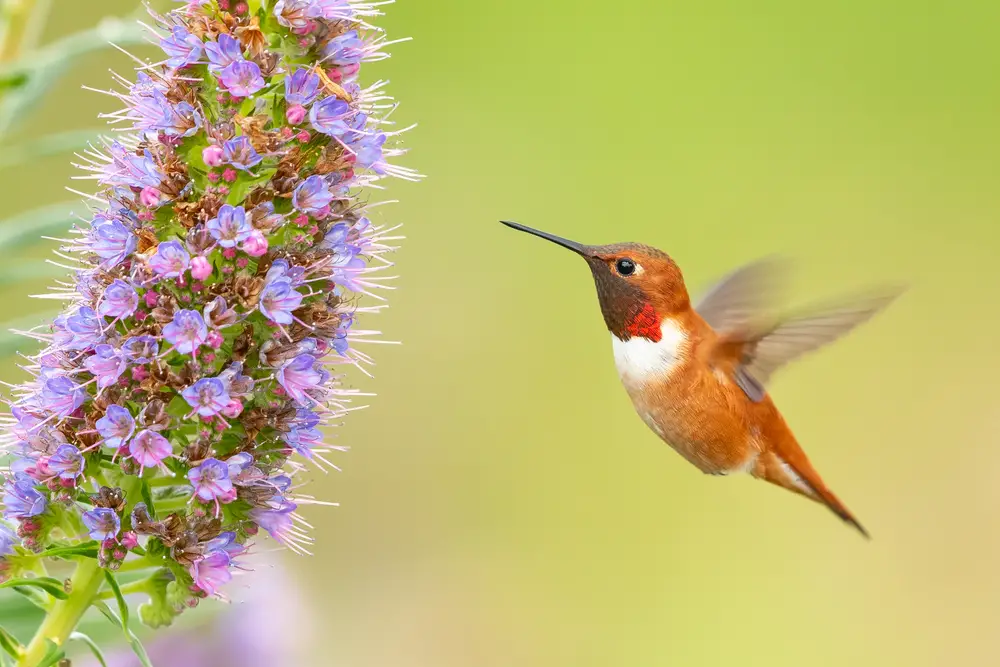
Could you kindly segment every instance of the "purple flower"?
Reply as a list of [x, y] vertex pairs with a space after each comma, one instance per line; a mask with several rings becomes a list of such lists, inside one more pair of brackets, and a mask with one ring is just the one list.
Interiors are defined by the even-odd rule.
[[100, 315], [117, 319], [129, 317], [133, 314], [138, 306], [139, 298], [135, 289], [131, 285], [117, 278], [106, 288], [98, 306], [98, 311]]
[[223, 381], [218, 378], [203, 378], [181, 392], [182, 396], [199, 416], [206, 417], [214, 417], [224, 410], [231, 400]]
[[220, 34], [216, 42], [208, 42], [205, 46], [205, 50], [210, 61], [209, 70], [216, 74], [233, 63], [244, 61], [242, 47], [239, 41], [229, 35], [224, 34]]
[[240, 544], [236, 541], [237, 537], [236, 533], [230, 531], [219, 534], [221, 535], [209, 541], [205, 545], [206, 553], [221, 551], [233, 558], [240, 556], [246, 551], [246, 547]]
[[100, 267], [108, 269], [122, 262], [125, 258], [136, 250], [137, 244], [137, 238], [122, 222], [115, 218], [99, 212], [91, 222], [92, 227], [89, 236], [89, 248], [103, 260]]
[[[133, 84], [119, 75], [108, 94], [124, 104], [103, 117], [124, 133], [81, 152], [83, 167], [100, 186], [89, 227], [83, 223], [61, 250], [75, 255], [73, 274], [56, 288], [67, 304], [48, 330], [29, 333], [45, 346], [25, 366], [31, 377], [10, 392], [6, 435], [0, 439], [0, 512], [20, 523], [14, 530], [0, 517], [0, 578], [20, 575], [17, 555], [97, 540], [96, 566], [111, 572], [148, 570], [141, 544], [151, 537], [157, 563], [178, 577], [167, 598], [157, 594], [143, 609], [144, 620], [163, 625], [207, 595], [220, 595], [237, 570], [253, 535], [269, 535], [298, 552], [309, 540], [292, 496], [306, 457], [323, 469], [325, 451], [343, 449], [324, 443], [323, 423], [346, 411], [332, 367], [370, 361], [348, 344], [356, 306], [350, 290], [367, 292], [376, 283], [366, 279], [369, 262], [383, 264], [391, 232], [372, 229], [365, 215], [367, 187], [377, 187], [381, 174], [416, 180], [417, 174], [385, 161], [401, 153], [377, 131], [391, 111], [381, 83], [363, 91], [357, 81], [361, 62], [383, 58], [384, 36], [367, 21], [381, 12], [373, 0], [175, 0], [174, 12], [153, 17], [162, 61], [139, 69]], [[129, 496], [120, 507], [116, 487]]]
[[160, 186], [163, 176], [148, 150], [141, 155], [129, 150], [115, 140], [110, 147], [111, 161], [104, 170], [104, 174], [100, 182], [105, 185], [141, 188], [148, 186], [153, 187]]
[[75, 313], [65, 319], [65, 329], [70, 338], [65, 344], [68, 349], [83, 350], [92, 346], [104, 339], [103, 321], [92, 308], [84, 306]]
[[44, 381], [39, 397], [41, 407], [55, 414], [60, 418], [67, 417], [80, 407], [86, 399], [87, 395], [86, 390], [81, 388], [71, 379], [64, 376], [50, 378]]
[[300, 211], [308, 213], [317, 213], [329, 204], [333, 199], [333, 195], [323, 177], [318, 175], [312, 175], [298, 185], [294, 191], [292, 201], [295, 208]]
[[290, 265], [285, 259], [277, 259], [272, 264], [265, 276], [265, 284], [269, 284], [282, 281], [287, 282], [293, 286], [301, 285], [304, 275], [304, 268]]
[[188, 268], [190, 261], [190, 255], [181, 243], [177, 241], [170, 241], [158, 244], [156, 252], [148, 261], [150, 267], [157, 275], [168, 278], [181, 276]]
[[233, 486], [229, 476], [229, 468], [227, 464], [214, 458], [209, 458], [188, 472], [188, 478], [194, 489], [196, 496], [206, 502], [227, 498], [233, 491]]
[[165, 339], [181, 354], [194, 354], [200, 346], [204, 344], [208, 336], [208, 329], [202, 317], [196, 310], [180, 310], [175, 313], [172, 322], [164, 326], [162, 331]]
[[285, 98], [288, 106], [297, 105], [307, 106], [315, 100], [319, 93], [319, 87], [320, 81], [319, 76], [309, 69], [299, 68], [291, 75], [285, 79]]
[[219, 83], [234, 97], [248, 97], [264, 88], [266, 84], [256, 63], [250, 61], [242, 60], [228, 65], [219, 73]]
[[313, 105], [310, 111], [310, 121], [313, 128], [318, 132], [338, 138], [345, 136], [350, 130], [347, 119], [353, 112], [350, 106], [345, 102], [336, 97], [328, 97]]
[[200, 38], [192, 34], [180, 26], [174, 26], [170, 37], [161, 39], [160, 43], [161, 47], [168, 56], [167, 65], [176, 68], [195, 63], [202, 55], [203, 44]]
[[190, 573], [195, 585], [207, 595], [212, 596], [218, 594], [219, 590], [232, 579], [231, 566], [231, 558], [223, 549], [210, 552], [191, 566]]
[[100, 507], [82, 513], [82, 519], [89, 532], [90, 537], [95, 540], [102, 541], [115, 538], [120, 530], [120, 519], [117, 513], [113, 509]]
[[122, 96], [128, 103], [130, 108], [126, 118], [132, 121], [132, 129], [143, 131], [161, 131], [170, 136], [190, 136], [202, 126], [202, 119], [188, 102], [171, 103], [165, 95], [167, 88], [164, 82], [154, 79], [141, 71], [137, 76], [137, 81], [130, 89], [129, 96]]
[[240, 136], [229, 140], [223, 144], [223, 160], [238, 169], [246, 171], [260, 163], [263, 159], [254, 149], [248, 137], [244, 136]]
[[237, 398], [242, 398], [248, 396], [252, 391], [255, 385], [253, 378], [242, 374], [243, 366], [242, 362], [235, 361], [220, 374], [219, 379], [225, 384], [227, 393], [232, 397]]
[[348, 0], [311, 0], [309, 3], [308, 15], [312, 18], [321, 18], [330, 21], [350, 21], [354, 16], [354, 10], [351, 6]]
[[14, 479], [8, 480], [4, 486], [3, 505], [3, 515], [5, 519], [24, 519], [40, 515], [46, 510], [47, 504], [46, 498], [42, 493], [35, 489], [35, 481], [26, 475], [16, 473]]
[[49, 458], [48, 466], [60, 479], [71, 480], [76, 478], [83, 474], [85, 463], [84, 459], [80, 451], [73, 445], [66, 444], [58, 447], [55, 453]]
[[335, 351], [342, 356], [346, 355], [349, 348], [348, 333], [350, 328], [354, 321], [352, 315], [346, 313], [340, 317], [342, 322], [335, 332], [332, 344]]
[[378, 133], [373, 135], [363, 135], [347, 144], [347, 148], [355, 157], [355, 164], [361, 167], [373, 169], [377, 174], [384, 174], [386, 165], [383, 161], [383, 147], [386, 140], [386, 134]]
[[279, 369], [276, 376], [279, 383], [293, 400], [301, 404], [307, 404], [313, 402], [307, 393], [321, 385], [326, 379], [325, 373], [320, 369], [316, 358], [308, 354], [301, 354], [285, 364]]
[[268, 533], [274, 539], [281, 544], [293, 545], [296, 541], [294, 521], [292, 516], [297, 508], [296, 504], [287, 500], [283, 500], [268, 508], [254, 508], [249, 514], [250, 518]]
[[351, 30], [329, 41], [323, 51], [326, 60], [338, 66], [357, 65], [365, 56], [365, 43], [359, 36], [357, 30]]
[[239, 317], [236, 311], [228, 305], [224, 297], [218, 296], [205, 305], [203, 312], [206, 323], [215, 328], [221, 329], [231, 326], [237, 322]]
[[246, 217], [245, 209], [241, 206], [237, 207], [224, 204], [220, 209], [216, 217], [207, 222], [206, 228], [213, 238], [217, 240], [220, 246], [224, 248], [232, 248], [249, 238], [252, 228]]
[[113, 404], [108, 406], [105, 415], [96, 422], [96, 428], [103, 439], [103, 446], [110, 448], [117, 449], [124, 445], [134, 432], [135, 428], [135, 422], [130, 412], [126, 408]]
[[303, 295], [293, 289], [289, 281], [285, 280], [280, 280], [266, 285], [261, 294], [258, 307], [261, 313], [270, 320], [278, 324], [287, 325], [295, 321], [291, 313], [302, 304]]
[[0, 524], [0, 558], [3, 558], [14, 553], [14, 548], [19, 542], [16, 533], [4, 524]]
[[154, 467], [160, 465], [162, 461], [171, 455], [172, 451], [171, 443], [165, 437], [154, 431], [146, 429], [139, 432], [128, 444], [128, 450], [133, 459], [139, 464], [141, 468]]
[[156, 338], [149, 336], [138, 336], [127, 339], [122, 346], [122, 351], [128, 361], [134, 364], [144, 364], [149, 363], [158, 355], [159, 347]]
[[284, 434], [283, 439], [286, 444], [302, 456], [308, 459], [312, 459], [314, 447], [322, 444], [322, 434], [318, 429], [312, 428], [294, 428]]
[[97, 346], [94, 350], [95, 354], [85, 359], [84, 366], [97, 380], [98, 388], [104, 389], [115, 384], [124, 372], [126, 368], [126, 360], [120, 352], [110, 345], [104, 344]]
[[309, 27], [310, 23], [309, 19], [314, 18], [312, 4], [316, 0], [277, 0], [273, 12], [279, 24], [294, 30], [303, 30]]

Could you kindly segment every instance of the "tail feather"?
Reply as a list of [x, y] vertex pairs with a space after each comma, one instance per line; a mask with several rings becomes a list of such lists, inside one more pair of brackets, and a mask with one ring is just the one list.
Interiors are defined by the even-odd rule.
[[819, 475], [811, 466], [803, 453], [799, 450], [800, 456], [794, 457], [801, 460], [793, 462], [788, 460], [792, 456], [784, 457], [773, 451], [761, 452], [751, 473], [755, 477], [777, 485], [823, 504], [841, 519], [859, 531], [866, 539], [870, 539], [870, 535], [847, 508], [823, 482]]

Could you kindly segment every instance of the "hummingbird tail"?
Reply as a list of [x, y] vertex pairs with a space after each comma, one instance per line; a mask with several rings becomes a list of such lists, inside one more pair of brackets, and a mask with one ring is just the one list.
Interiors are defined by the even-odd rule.
[[795, 465], [773, 451], [765, 451], [759, 455], [751, 475], [777, 485], [823, 504], [841, 519], [859, 531], [866, 539], [870, 539], [869, 533], [830, 489], [826, 487], [822, 480], [802, 454], [802, 460]]

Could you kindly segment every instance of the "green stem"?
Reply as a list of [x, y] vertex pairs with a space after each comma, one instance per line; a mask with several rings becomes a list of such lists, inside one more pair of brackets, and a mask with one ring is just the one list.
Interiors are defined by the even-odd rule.
[[47, 641], [51, 641], [60, 647], [64, 645], [95, 598], [104, 580], [104, 575], [96, 560], [84, 559], [79, 561], [71, 580], [72, 589], [68, 598], [55, 603], [18, 662], [18, 667], [36, 667], [45, 656], [47, 649]]

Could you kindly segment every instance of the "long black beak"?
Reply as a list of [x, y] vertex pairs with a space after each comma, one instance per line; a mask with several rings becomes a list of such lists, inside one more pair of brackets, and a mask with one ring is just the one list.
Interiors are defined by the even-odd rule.
[[585, 257], [590, 255], [588, 247], [573, 241], [528, 227], [519, 223], [508, 221], [499, 221], [503, 224], [511, 228], [545, 239], [563, 247], [567, 248]]

